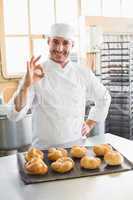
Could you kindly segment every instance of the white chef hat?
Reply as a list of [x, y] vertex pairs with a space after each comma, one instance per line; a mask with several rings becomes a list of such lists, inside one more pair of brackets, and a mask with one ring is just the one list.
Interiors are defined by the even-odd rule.
[[55, 24], [54, 24], [51, 26], [51, 30], [49, 36], [52, 37], [57, 37], [55, 36], [62, 37], [68, 39], [74, 40], [74, 29], [71, 25], [63, 23], [57, 23]]

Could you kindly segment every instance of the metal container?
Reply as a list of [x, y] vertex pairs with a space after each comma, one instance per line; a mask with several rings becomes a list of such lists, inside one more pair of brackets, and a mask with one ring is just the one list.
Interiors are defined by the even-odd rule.
[[0, 150], [7, 150], [18, 149], [26, 146], [31, 144], [32, 140], [32, 114], [27, 114], [25, 118], [17, 122], [9, 120], [6, 115], [0, 115]]

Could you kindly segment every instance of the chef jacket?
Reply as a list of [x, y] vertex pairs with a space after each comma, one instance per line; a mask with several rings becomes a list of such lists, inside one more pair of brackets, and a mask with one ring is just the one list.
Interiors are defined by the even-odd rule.
[[[92, 107], [87, 118], [99, 122], [104, 121], [107, 115], [110, 104], [111, 98], [109, 93], [107, 90], [94, 75], [91, 70], [85, 67], [81, 67], [76, 64], [69, 62], [63, 68], [57, 63], [49, 59], [43, 64], [45, 75], [43, 78], [31, 86], [28, 94], [26, 103], [20, 112], [15, 111], [15, 106], [13, 106], [8, 115], [9, 118], [16, 121], [21, 120], [27, 113], [30, 108], [32, 111], [32, 122], [34, 139], [37, 136], [42, 143], [49, 146], [67, 143], [81, 139], [81, 131], [84, 120], [85, 113], [85, 109], [86, 101], [90, 100], [94, 102], [95, 106]], [[17, 95], [23, 84], [22, 82], [10, 103], [14, 101], [15, 96]]]

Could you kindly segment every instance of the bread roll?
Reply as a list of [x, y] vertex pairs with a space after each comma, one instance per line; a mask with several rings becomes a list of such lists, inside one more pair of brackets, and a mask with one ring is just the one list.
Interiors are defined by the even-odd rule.
[[84, 156], [80, 161], [80, 166], [85, 169], [94, 169], [99, 168], [101, 164], [101, 160], [98, 158], [86, 156]]
[[80, 158], [86, 155], [88, 150], [86, 149], [88, 148], [81, 146], [75, 145], [71, 148], [70, 152], [71, 156], [76, 158]]
[[74, 166], [74, 161], [69, 157], [63, 157], [61, 158], [60, 158], [51, 164], [51, 168], [55, 171], [59, 173], [65, 173], [71, 170]]
[[48, 159], [52, 161], [56, 161], [58, 159], [62, 157], [67, 157], [68, 153], [66, 149], [62, 148], [50, 148], [48, 151]]
[[31, 148], [27, 151], [29, 152], [26, 152], [25, 156], [25, 160], [28, 161], [29, 161], [33, 158], [35, 157], [38, 158], [43, 159], [44, 157], [44, 153], [40, 150], [36, 148]]
[[106, 144], [101, 144], [93, 146], [93, 150], [97, 157], [98, 156], [104, 156], [107, 152], [112, 151], [112, 147], [110, 145]]
[[107, 153], [106, 153], [104, 157], [105, 162], [109, 165], [113, 166], [117, 165], [121, 165], [122, 164], [124, 159], [123, 158], [123, 157], [119, 152], [115, 151], [111, 151]]
[[35, 157], [33, 158], [25, 164], [25, 168], [28, 173], [30, 174], [39, 175], [46, 174], [48, 171], [48, 166], [44, 163], [42, 159]]

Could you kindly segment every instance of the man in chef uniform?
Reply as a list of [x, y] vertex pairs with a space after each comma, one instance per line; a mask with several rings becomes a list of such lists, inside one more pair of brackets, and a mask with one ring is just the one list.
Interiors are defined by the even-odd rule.
[[[57, 146], [68, 146], [74, 144], [83, 144], [82, 136], [90, 136], [90, 132], [96, 124], [98, 122], [104, 121], [107, 115], [110, 104], [111, 98], [107, 90], [94, 75], [90, 69], [75, 64], [70, 61], [70, 53], [74, 45], [74, 30], [70, 25], [59, 23], [52, 25], [48, 39], [49, 51], [49, 58], [42, 64], [39, 63], [40, 56], [38, 57], [32, 57], [30, 61], [27, 62], [27, 71], [12, 100], [13, 106], [8, 116], [11, 119], [17, 121], [25, 117], [25, 116], [30, 108], [32, 111], [33, 141], [33, 145], [38, 145], [46, 147]], [[86, 101], [93, 101], [95, 104], [90, 111], [88, 119], [84, 121]]]

